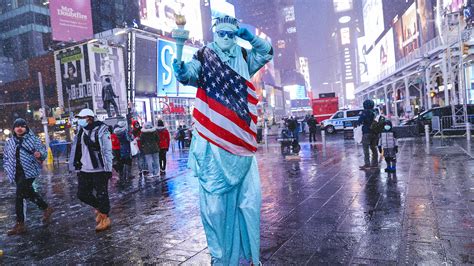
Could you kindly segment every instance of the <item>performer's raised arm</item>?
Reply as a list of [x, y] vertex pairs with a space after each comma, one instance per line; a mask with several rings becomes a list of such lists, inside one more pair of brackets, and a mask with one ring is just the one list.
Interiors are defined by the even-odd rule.
[[245, 28], [241, 28], [236, 31], [236, 35], [243, 39], [247, 41], [252, 45], [252, 49], [246, 53], [248, 54], [247, 58], [247, 62], [249, 69], [249, 73], [251, 77], [262, 67], [267, 63], [272, 60], [273, 56], [273, 48], [269, 42], [259, 37], [254, 35]]

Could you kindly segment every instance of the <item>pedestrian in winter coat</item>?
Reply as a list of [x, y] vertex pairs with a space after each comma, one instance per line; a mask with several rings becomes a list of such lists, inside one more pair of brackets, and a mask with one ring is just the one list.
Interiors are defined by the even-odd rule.
[[[133, 140], [136, 140], [138, 148], [139, 150], [141, 146], [140, 140], [140, 138], [142, 131], [142, 127], [141, 127], [139, 122], [135, 120], [135, 121], [132, 122], [132, 130]], [[137, 155], [138, 165], [138, 166], [140, 173], [144, 173], [142, 172], [146, 169], [145, 156], [139, 151]]]
[[[362, 125], [362, 129], [363, 135], [362, 142], [364, 154], [364, 165], [359, 168], [362, 170], [378, 167], [378, 154], [377, 150], [378, 138], [379, 137], [377, 133], [373, 131], [371, 127], [376, 117], [374, 110], [374, 102], [371, 100], [365, 100], [363, 103], [364, 110], [362, 112], [358, 120], [358, 124]], [[371, 161], [370, 158], [369, 149], [371, 150], [372, 156]]]
[[77, 197], [83, 202], [93, 207], [96, 213], [96, 231], [102, 231], [108, 229], [111, 225], [111, 221], [109, 217], [110, 208], [110, 204], [108, 192], [108, 182], [112, 174], [113, 157], [112, 150], [112, 145], [108, 126], [99, 121], [95, 121], [95, 113], [90, 109], [82, 109], [77, 116], [79, 129], [77, 134], [74, 139], [71, 150], [70, 169], [78, 172], [78, 188]]
[[164, 125], [163, 121], [162, 120], [158, 120], [158, 125], [159, 145], [159, 157], [160, 173], [165, 175], [166, 171], [166, 154], [169, 148], [170, 142], [170, 134], [169, 132]]
[[185, 131], [185, 127], [183, 126], [179, 126], [178, 129], [176, 138], [178, 142], [178, 148], [180, 149], [184, 149], [185, 143], [184, 144], [186, 134]]
[[45, 147], [41, 142], [28, 127], [26, 122], [23, 118], [19, 118], [14, 121], [13, 128], [13, 137], [8, 140], [4, 148], [4, 155], [3, 162], [5, 173], [9, 180], [16, 183], [16, 196], [15, 200], [16, 218], [16, 223], [14, 227], [6, 233], [9, 235], [21, 234], [26, 232], [24, 212], [24, 199], [27, 199], [35, 203], [43, 212], [43, 223], [49, 223], [50, 217], [53, 211], [37, 192], [33, 187], [33, 183], [40, 174], [41, 168], [41, 162], [47, 158], [47, 152]]
[[120, 179], [123, 182], [130, 178], [131, 174], [132, 160], [131, 147], [130, 143], [132, 139], [131, 135], [127, 127], [127, 123], [124, 121], [119, 121], [116, 128], [114, 129], [114, 133], [116, 134], [120, 144], [120, 160], [118, 166], [119, 171]]
[[112, 149], [113, 155], [113, 166], [114, 170], [118, 173], [120, 173], [119, 169], [120, 157], [120, 142], [117, 136], [114, 132], [114, 128], [116, 128], [117, 126], [116, 124], [113, 128], [109, 127], [109, 130], [111, 134]]
[[316, 142], [316, 138], [317, 120], [313, 117], [315, 116], [310, 116], [307, 118], [307, 122], [309, 129], [309, 141], [312, 142]]
[[397, 141], [392, 130], [392, 125], [391, 121], [387, 120], [384, 123], [384, 127], [383, 131], [380, 135], [379, 145], [378, 147], [380, 154], [382, 152], [387, 165], [385, 172], [392, 173], [396, 172], [396, 155], [398, 152], [398, 148]]
[[140, 136], [141, 144], [140, 150], [144, 154], [148, 169], [148, 174], [154, 176], [158, 174], [158, 169], [157, 165], [159, 160], [159, 137], [157, 133], [157, 129], [149, 122], [147, 122], [142, 130], [141, 137]]

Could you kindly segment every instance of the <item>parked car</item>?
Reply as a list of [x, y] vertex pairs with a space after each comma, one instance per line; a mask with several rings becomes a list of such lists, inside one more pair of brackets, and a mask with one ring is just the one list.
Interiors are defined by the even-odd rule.
[[[360, 109], [341, 110], [335, 113], [328, 119], [322, 121], [321, 124], [321, 129], [323, 129], [329, 134], [333, 134], [344, 129], [344, 122], [349, 121], [357, 121], [359, 118], [360, 114], [363, 110], [362, 108], [358, 108]], [[377, 108], [376, 108], [374, 109], [377, 115], [379, 115], [381, 111]]]
[[[429, 125], [431, 130], [432, 117], [437, 116], [441, 118], [446, 117], [452, 116], [452, 106], [445, 106], [441, 107], [436, 107], [423, 112], [416, 116], [411, 119], [403, 121], [400, 125], [417, 125], [420, 133], [424, 133], [424, 126]], [[474, 104], [467, 104], [467, 110], [468, 116], [474, 116]], [[453, 120], [448, 118], [447, 123], [449, 124], [443, 126], [450, 126]], [[455, 107], [458, 108], [462, 106], [460, 105]]]

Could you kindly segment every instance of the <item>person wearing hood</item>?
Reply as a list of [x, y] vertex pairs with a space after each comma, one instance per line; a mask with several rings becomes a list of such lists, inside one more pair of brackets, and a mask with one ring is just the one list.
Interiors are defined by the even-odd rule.
[[[255, 153], [257, 149], [256, 130], [258, 99], [255, 92], [255, 87], [250, 81], [252, 76], [273, 58], [273, 49], [269, 42], [255, 35], [246, 28], [241, 28], [237, 19], [229, 16], [220, 16], [214, 21], [214, 41], [199, 49], [191, 60], [185, 63], [174, 59], [173, 67], [176, 78], [183, 84], [197, 87], [195, 107], [193, 112], [194, 130], [189, 153], [188, 165], [199, 179], [201, 216], [207, 240], [212, 265], [238, 265], [241, 257], [252, 261], [254, 265], [259, 264], [260, 248], [260, 219], [261, 197], [260, 179]], [[237, 44], [237, 37], [249, 42], [252, 49], [245, 49]]]
[[114, 134], [116, 134], [120, 144], [120, 160], [118, 166], [120, 176], [120, 180], [123, 182], [128, 180], [131, 176], [132, 161], [131, 144], [132, 138], [130, 133], [127, 127], [127, 121], [119, 121], [116, 128], [114, 130]]
[[169, 148], [170, 142], [170, 134], [169, 132], [164, 125], [164, 123], [162, 120], [158, 120], [157, 124], [158, 126], [157, 133], [158, 131], [159, 139], [159, 158], [160, 174], [166, 174], [166, 154]]
[[138, 161], [137, 163], [140, 174], [143, 174], [146, 167], [145, 156], [141, 153], [140, 149], [141, 145], [140, 137], [142, 132], [142, 128], [139, 122], [139, 121], [136, 120], [132, 122], [132, 130], [133, 140], [136, 140], [139, 151], [136, 157]]
[[398, 152], [398, 148], [397, 141], [392, 130], [392, 125], [391, 121], [387, 120], [384, 123], [384, 127], [383, 131], [380, 135], [380, 138], [378, 147], [380, 154], [382, 152], [387, 165], [385, 172], [392, 173], [396, 172], [396, 155]]
[[157, 165], [159, 160], [159, 137], [157, 133], [157, 129], [149, 122], [146, 122], [142, 131], [140, 139], [141, 141], [141, 145], [140, 150], [144, 154], [148, 169], [148, 175], [154, 176], [158, 175], [158, 169]]
[[[364, 154], [364, 165], [360, 166], [360, 170], [364, 170], [378, 167], [378, 154], [377, 150], [378, 138], [378, 134], [371, 128], [376, 118], [376, 115], [374, 109], [375, 103], [371, 100], [365, 100], [363, 103], [364, 110], [362, 112], [358, 120], [358, 124], [362, 125], [362, 129], [363, 135], [362, 142]], [[371, 151], [372, 157], [370, 158], [369, 150]]]
[[6, 233], [9, 235], [13, 235], [25, 233], [26, 231], [24, 212], [24, 199], [28, 199], [37, 205], [43, 212], [43, 223], [48, 224], [53, 210], [34, 189], [33, 184], [36, 178], [40, 176], [41, 168], [41, 162], [45, 160], [47, 156], [46, 148], [28, 127], [26, 121], [20, 117], [14, 121], [13, 128], [13, 137], [8, 140], [5, 145], [3, 163], [5, 173], [9, 180], [16, 183], [16, 196], [15, 200], [16, 218], [16, 223], [14, 227]]
[[83, 202], [91, 206], [95, 209], [96, 217], [96, 231], [98, 232], [110, 228], [111, 222], [109, 215], [110, 209], [110, 204], [108, 192], [108, 181], [112, 175], [113, 159], [112, 146], [110, 134], [108, 126], [99, 121], [95, 121], [95, 115], [92, 110], [87, 108], [81, 110], [77, 116], [78, 120], [78, 133], [75, 137], [71, 149], [71, 157], [69, 161], [69, 166], [71, 171], [76, 171], [78, 178], [78, 188], [77, 197]]

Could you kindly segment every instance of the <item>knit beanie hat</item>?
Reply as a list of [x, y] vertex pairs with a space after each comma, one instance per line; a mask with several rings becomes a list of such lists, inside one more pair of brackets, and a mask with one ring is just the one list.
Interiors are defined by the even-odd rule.
[[25, 119], [21, 118], [17, 118], [14, 122], [13, 124], [13, 128], [15, 128], [21, 126], [27, 127], [27, 123]]

